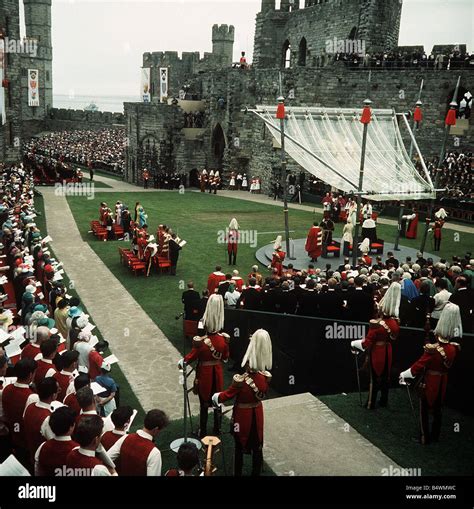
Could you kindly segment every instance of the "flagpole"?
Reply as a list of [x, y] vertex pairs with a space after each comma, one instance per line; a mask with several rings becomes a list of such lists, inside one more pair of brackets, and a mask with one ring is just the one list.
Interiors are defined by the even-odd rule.
[[[416, 132], [419, 126], [421, 119], [421, 108], [422, 104], [421, 97], [424, 84], [424, 80], [422, 79], [420, 87], [418, 99], [415, 106], [415, 111], [413, 117], [413, 128], [412, 126], [413, 137], [411, 141], [409, 156], [411, 163], [412, 161], [414, 146], [414, 141], [416, 137]], [[396, 238], [394, 246], [394, 251], [400, 251], [399, 243], [401, 232], [401, 223], [404, 211], [404, 202], [400, 201], [400, 206], [397, 231]]]
[[[352, 244], [353, 267], [357, 267], [357, 261], [359, 238], [359, 229], [362, 193], [363, 187], [363, 182], [365, 166], [365, 161], [367, 140], [368, 126], [371, 120], [371, 112], [370, 105], [373, 103], [367, 98], [364, 102], [364, 110], [360, 121], [364, 124], [363, 132], [360, 171], [358, 189], [357, 200], [355, 232]], [[369, 82], [370, 84], [370, 77]]]
[[285, 226], [286, 248], [286, 253], [289, 258], [290, 256], [289, 222], [289, 216], [287, 196], [288, 192], [287, 183], [287, 164], [285, 148], [285, 105], [282, 90], [282, 76], [280, 71], [280, 95], [278, 98], [277, 117], [280, 121], [281, 147], [280, 155], [281, 161], [281, 175], [283, 187], [283, 196], [284, 216]]
[[424, 253], [427, 237], [436, 198], [436, 191], [439, 186], [439, 181], [441, 170], [441, 166], [444, 160], [448, 138], [451, 126], [456, 124], [456, 116], [457, 102], [460, 85], [461, 77], [459, 75], [453, 98], [450, 104], [450, 108], [445, 119], [445, 128], [444, 137], [439, 158], [438, 167], [436, 171], [434, 187], [435, 196], [431, 201], [425, 223], [425, 228], [420, 249], [421, 253]]

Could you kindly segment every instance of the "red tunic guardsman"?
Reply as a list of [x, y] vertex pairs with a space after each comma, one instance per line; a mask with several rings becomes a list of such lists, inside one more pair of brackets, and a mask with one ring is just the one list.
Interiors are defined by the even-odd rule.
[[[207, 430], [208, 410], [211, 405], [211, 397], [216, 392], [223, 391], [223, 370], [222, 363], [227, 361], [229, 357], [229, 335], [220, 332], [224, 325], [224, 305], [222, 296], [214, 293], [209, 298], [202, 320], [207, 333], [204, 337], [196, 336], [193, 341], [193, 350], [178, 363], [181, 370], [184, 362], [189, 363], [197, 360], [196, 377], [194, 384], [194, 392], [198, 394], [200, 402], [200, 438], [207, 436]], [[214, 434], [218, 435], [220, 431], [220, 414], [215, 410], [214, 415]]]
[[309, 230], [305, 246], [305, 250], [313, 263], [321, 256], [322, 252], [322, 237], [323, 233], [317, 222], [313, 223], [313, 227]]
[[275, 242], [274, 247], [274, 251], [272, 255], [271, 267], [274, 269], [277, 269], [277, 276], [281, 277], [283, 270], [283, 263], [286, 256], [286, 252], [282, 251], [282, 247], [281, 243], [282, 241], [282, 237], [278, 236]]
[[368, 350], [370, 369], [370, 382], [367, 409], [374, 409], [376, 402], [378, 392], [380, 389], [381, 395], [379, 405], [383, 407], [387, 406], [391, 367], [392, 363], [392, 342], [396, 340], [399, 334], [400, 327], [398, 318], [401, 294], [401, 287], [399, 283], [393, 282], [379, 303], [379, 313], [382, 318], [377, 320], [371, 320], [369, 330], [365, 339], [357, 340], [351, 342], [351, 346], [353, 350], [357, 349], [361, 351]]
[[237, 250], [238, 246], [239, 238], [239, 225], [235, 217], [231, 221], [227, 230], [226, 241], [227, 239], [227, 250], [229, 261], [229, 265], [236, 265]]
[[[442, 312], [434, 332], [438, 341], [433, 344], [425, 344], [423, 355], [407, 370], [400, 374], [400, 383], [404, 384], [406, 380], [421, 376], [419, 387], [420, 393], [420, 443], [425, 444], [438, 441], [441, 429], [441, 414], [448, 381], [448, 373], [460, 349], [460, 345], [450, 340], [462, 336], [462, 324], [459, 306], [448, 301]], [[433, 422], [430, 430], [430, 413], [433, 417]]]
[[212, 398], [213, 404], [218, 407], [222, 403], [235, 397], [231, 427], [231, 431], [234, 436], [235, 444], [234, 467], [234, 476], [242, 476], [243, 454], [252, 454], [252, 476], [260, 475], [263, 462], [264, 416], [262, 401], [268, 391], [271, 375], [267, 370], [272, 368], [272, 346], [270, 337], [267, 331], [260, 329], [255, 332], [251, 338], [245, 355], [242, 364], [246, 371], [243, 375], [235, 375], [231, 386], [225, 391], [215, 394]]

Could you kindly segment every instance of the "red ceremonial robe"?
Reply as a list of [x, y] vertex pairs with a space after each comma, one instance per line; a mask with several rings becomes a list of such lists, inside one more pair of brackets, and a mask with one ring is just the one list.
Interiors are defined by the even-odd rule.
[[315, 259], [321, 256], [322, 252], [322, 230], [318, 227], [314, 226], [309, 230], [305, 246], [305, 251], [307, 252], [311, 259]]
[[416, 239], [417, 235], [417, 230], [419, 218], [418, 220], [418, 213], [413, 220], [411, 220], [408, 228], [406, 234], [406, 238], [415, 239]]
[[272, 258], [271, 267], [276, 268], [278, 272], [277, 271], [278, 276], [282, 276], [283, 266], [283, 262], [285, 258], [286, 254], [286, 253], [280, 250], [279, 251], [275, 251], [272, 256]]

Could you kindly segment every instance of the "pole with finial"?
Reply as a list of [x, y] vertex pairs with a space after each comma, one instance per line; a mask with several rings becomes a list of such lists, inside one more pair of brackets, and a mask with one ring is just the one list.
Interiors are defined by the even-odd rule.
[[[459, 76], [453, 97], [445, 119], [445, 128], [444, 137], [439, 158], [438, 165], [436, 172], [434, 185], [435, 191], [435, 195], [439, 185], [439, 180], [442, 169], [441, 168], [445, 157], [446, 147], [451, 126], [455, 126], [456, 122], [457, 100], [460, 86], [461, 76]], [[434, 197], [431, 201], [426, 219], [424, 232], [420, 249], [420, 253], [424, 253], [428, 232], [433, 212], [435, 200], [436, 198]]]
[[[410, 147], [409, 155], [410, 161], [412, 161], [414, 146], [414, 142], [416, 138], [416, 132], [423, 117], [421, 108], [422, 104], [421, 98], [424, 85], [424, 80], [422, 79], [419, 92], [418, 99], [415, 105], [415, 109], [413, 113], [413, 124], [412, 128], [413, 136]], [[401, 222], [403, 217], [404, 209], [404, 202], [401, 200], [400, 205], [397, 234], [396, 235], [396, 240], [394, 246], [394, 250], [399, 251], [399, 243], [401, 232]]]
[[282, 76], [280, 71], [279, 77], [280, 83], [280, 94], [278, 98], [278, 102], [276, 118], [280, 120], [281, 144], [281, 149], [280, 153], [281, 159], [281, 173], [283, 192], [284, 215], [285, 225], [286, 249], [287, 256], [290, 256], [289, 222], [288, 205], [287, 196], [288, 192], [287, 181], [287, 164], [285, 148], [285, 120], [286, 116], [285, 109], [285, 98], [283, 97], [282, 84]]
[[[372, 101], [367, 98], [364, 102], [364, 106], [360, 122], [364, 125], [363, 130], [360, 170], [358, 187], [357, 202], [355, 227], [355, 231], [352, 244], [353, 266], [357, 267], [357, 260], [359, 240], [359, 226], [360, 220], [361, 204], [363, 185], [367, 139], [368, 127], [371, 121], [372, 116], [371, 107]], [[367, 90], [367, 95], [368, 97], [371, 78], [371, 74], [369, 71], [369, 76]]]

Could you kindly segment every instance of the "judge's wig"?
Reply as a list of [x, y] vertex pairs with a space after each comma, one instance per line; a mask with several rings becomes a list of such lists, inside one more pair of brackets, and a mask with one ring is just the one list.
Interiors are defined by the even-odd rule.
[[435, 214], [435, 217], [438, 219], [442, 219], [444, 220], [448, 215], [444, 208], [440, 208]]
[[276, 239], [274, 243], [274, 249], [276, 250], [281, 249], [282, 245], [282, 237], [280, 234]]
[[401, 295], [401, 286], [398, 282], [393, 282], [388, 289], [384, 296], [381, 300], [379, 304], [379, 310], [386, 316], [395, 317], [399, 317], [399, 311]]
[[212, 294], [209, 298], [206, 307], [204, 315], [202, 320], [205, 328], [208, 333], [217, 332], [221, 331], [224, 326], [224, 304], [223, 297], [218, 294]]
[[236, 218], [232, 218], [231, 222], [230, 220], [229, 229], [232, 230], [237, 230], [239, 229], [239, 225]]
[[448, 302], [442, 311], [434, 332], [438, 337], [441, 342], [448, 342], [452, 339], [462, 337], [463, 333], [460, 311], [459, 306], [453, 303]]
[[365, 256], [370, 250], [370, 240], [367, 238], [365, 238], [360, 245], [360, 250]]
[[251, 336], [249, 345], [242, 362], [242, 368], [248, 363], [249, 368], [254, 371], [261, 371], [270, 370], [272, 367], [272, 345], [269, 333], [263, 329], [259, 329]]

